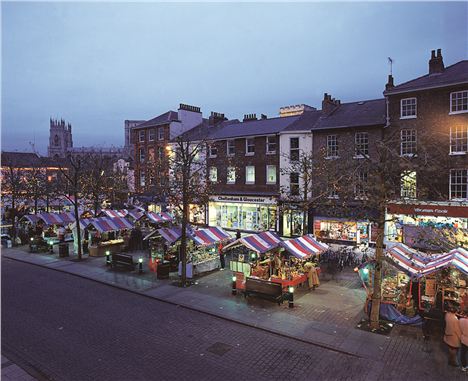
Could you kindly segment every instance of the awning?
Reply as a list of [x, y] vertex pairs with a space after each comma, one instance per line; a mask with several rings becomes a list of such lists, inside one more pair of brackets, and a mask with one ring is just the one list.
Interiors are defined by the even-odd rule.
[[137, 209], [133, 209], [135, 210], [129, 210], [127, 214], [127, 217], [131, 217], [132, 219], [136, 221], [143, 217], [145, 215], [144, 212], [141, 211]]
[[148, 218], [149, 218], [151, 222], [156, 223], [172, 222], [173, 220], [172, 215], [171, 217], [168, 213], [162, 212], [158, 213], [152, 212], [147, 212], [146, 214]]
[[273, 232], [263, 232], [251, 235], [241, 238], [229, 245], [224, 248], [232, 247], [236, 245], [241, 244], [258, 253], [262, 254], [278, 247], [281, 240], [277, 234]]
[[22, 220], [26, 220], [32, 224], [35, 224], [41, 218], [37, 215], [31, 214], [29, 215], [25, 215], [20, 219]]
[[177, 241], [181, 236], [181, 228], [177, 227], [172, 227], [174, 228], [162, 228], [157, 230], [162, 237], [170, 244], [171, 244]]
[[75, 222], [75, 217], [73, 212], [64, 212], [58, 214], [59, 216], [65, 224], [69, 224]]
[[133, 224], [125, 218], [119, 217], [112, 218], [106, 217], [99, 217], [91, 219], [86, 227], [91, 225], [92, 226], [101, 233], [106, 232], [123, 230], [128, 229], [133, 229]]
[[324, 243], [317, 241], [313, 235], [309, 234], [301, 237], [284, 241], [279, 244], [297, 258], [302, 259], [307, 258], [313, 255], [317, 255], [323, 252], [330, 247]]
[[44, 213], [46, 212], [38, 214], [38, 217], [42, 220], [43, 220], [46, 225], [66, 225], [71, 222], [66, 222], [64, 219], [64, 213], [58, 214], [60, 213]]
[[197, 245], [201, 245], [206, 246], [215, 244], [219, 242], [231, 239], [230, 235], [222, 229], [218, 227], [209, 227], [202, 229], [194, 230], [192, 234], [192, 238]]
[[105, 209], [101, 211], [101, 214], [105, 214], [108, 217], [115, 218], [120, 217], [124, 217], [127, 215], [127, 211], [125, 210], [115, 210]]

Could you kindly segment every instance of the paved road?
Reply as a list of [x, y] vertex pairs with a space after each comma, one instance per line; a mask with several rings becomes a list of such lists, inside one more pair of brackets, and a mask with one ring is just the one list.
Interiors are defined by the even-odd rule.
[[374, 371], [379, 371], [379, 365], [368, 360], [330, 351], [325, 349], [157, 301], [108, 286], [73, 276], [10, 260], [2, 259], [2, 349], [5, 353], [12, 352], [47, 378], [59, 380], [222, 380], [305, 379], [337, 380], [352, 379], [375, 379]]

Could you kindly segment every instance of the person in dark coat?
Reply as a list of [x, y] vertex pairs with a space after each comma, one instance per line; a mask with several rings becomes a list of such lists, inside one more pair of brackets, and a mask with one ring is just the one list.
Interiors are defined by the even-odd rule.
[[241, 235], [240, 230], [237, 230], [236, 233], [236, 238], [237, 240], [241, 238]]

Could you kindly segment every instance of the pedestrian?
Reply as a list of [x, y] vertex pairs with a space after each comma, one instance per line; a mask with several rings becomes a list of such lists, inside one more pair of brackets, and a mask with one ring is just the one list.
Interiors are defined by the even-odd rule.
[[220, 259], [221, 266], [220, 270], [224, 270], [225, 268], [225, 256], [223, 250], [223, 246], [221, 242], [220, 241], [218, 248], [219, 255]]
[[457, 352], [461, 345], [461, 334], [460, 325], [457, 316], [455, 315], [456, 307], [450, 303], [445, 314], [445, 328], [444, 341], [448, 347], [448, 362], [450, 366], [458, 366], [457, 361]]
[[239, 229], [237, 229], [236, 234], [236, 240], [240, 239], [241, 237], [241, 233]]
[[313, 290], [320, 285], [320, 283], [317, 272], [313, 263], [311, 262], [306, 262], [304, 265], [304, 269], [307, 275], [308, 279], [308, 288]]
[[459, 320], [459, 324], [461, 332], [461, 351], [460, 355], [461, 359], [461, 368], [464, 372], [468, 371], [467, 363], [467, 359], [466, 357], [468, 353], [468, 318], [464, 317]]

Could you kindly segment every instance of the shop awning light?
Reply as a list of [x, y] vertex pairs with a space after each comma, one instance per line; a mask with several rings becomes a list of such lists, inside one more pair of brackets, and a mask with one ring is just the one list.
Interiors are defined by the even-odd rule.
[[292, 294], [293, 292], [294, 294], [294, 287], [292, 286], [290, 286], [288, 290], [290, 291], [288, 292]]

